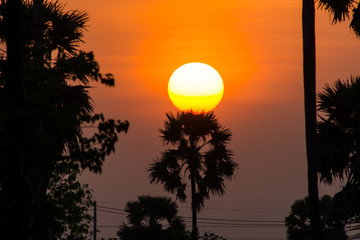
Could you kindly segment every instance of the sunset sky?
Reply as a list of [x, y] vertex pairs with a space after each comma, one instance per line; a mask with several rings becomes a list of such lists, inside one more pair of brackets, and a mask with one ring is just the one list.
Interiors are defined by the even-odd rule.
[[[158, 131], [165, 119], [165, 113], [177, 111], [170, 101], [167, 92], [168, 80], [175, 69], [188, 62], [203, 62], [215, 68], [224, 80], [224, 97], [214, 111], [221, 123], [232, 130], [233, 137], [230, 147], [239, 166], [232, 181], [227, 183], [225, 196], [215, 196], [205, 203], [205, 208], [199, 216], [209, 218], [281, 221], [288, 215], [292, 202], [307, 195], [302, 72], [301, 6], [301, 0], [280, 0], [276, 1], [262, 0], [196, 0], [73, 0], [66, 3], [66, 10], [79, 9], [89, 13], [90, 18], [82, 49], [94, 52], [103, 73], [112, 72], [116, 79], [116, 87], [112, 89], [96, 85], [91, 91], [97, 112], [102, 112], [108, 117], [130, 121], [130, 129], [126, 135], [121, 135], [114, 154], [105, 162], [102, 175], [84, 173], [81, 179], [94, 190], [94, 196], [99, 205], [123, 209], [126, 201], [135, 200], [138, 195], [167, 196], [176, 197], [164, 192], [161, 185], [149, 184], [147, 169], [149, 165], [164, 149]], [[360, 40], [348, 29], [348, 22], [333, 26], [328, 14], [317, 10], [316, 30], [317, 38], [317, 86], [320, 91], [326, 83], [332, 83], [339, 78], [344, 79], [359, 73]], [[286, 239], [285, 227], [203, 227], [199, 224], [201, 232], [210, 230], [231, 240], [242, 239]], [[99, 212], [98, 223], [100, 231], [98, 237], [116, 237], [117, 225], [126, 219], [122, 215]], [[191, 216], [189, 203], [179, 204], [181, 216]], [[328, 188], [321, 186], [321, 194], [328, 193], [333, 194], [339, 187]]]

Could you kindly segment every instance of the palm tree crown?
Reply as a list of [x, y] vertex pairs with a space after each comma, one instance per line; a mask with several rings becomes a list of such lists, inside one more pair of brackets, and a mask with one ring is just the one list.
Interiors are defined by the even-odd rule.
[[226, 146], [230, 140], [231, 136], [230, 130], [222, 127], [218, 122], [213, 112], [197, 114], [183, 112], [174, 116], [172, 113], [166, 114], [167, 120], [164, 124], [164, 129], [160, 129], [162, 139], [166, 145], [176, 146], [176, 149], [169, 149], [163, 152], [161, 158], [154, 161], [149, 169], [150, 173], [150, 181], [163, 184], [166, 191], [171, 193], [176, 192], [177, 198], [181, 201], [186, 201], [186, 195], [185, 193], [187, 185], [186, 181], [181, 173], [188, 173], [188, 178], [195, 177], [198, 188], [196, 206], [199, 211], [203, 205], [205, 199], [209, 198], [209, 192], [216, 194], [223, 195], [225, 191], [225, 179], [231, 179], [237, 165], [232, 159], [232, 153]]
[[[347, 19], [351, 19], [350, 26], [349, 26], [359, 38], [360, 36], [360, 3], [359, 1], [351, 0], [318, 0], [319, 8], [323, 9], [329, 12], [332, 16], [333, 23], [341, 22]], [[352, 9], [352, 16], [350, 16], [350, 13]]]
[[[117, 234], [122, 240], [126, 240], [163, 239], [171, 239], [186, 240], [188, 236], [185, 230], [185, 225], [182, 218], [177, 215], [178, 213], [177, 204], [169, 198], [163, 197], [139, 196], [137, 201], [127, 202], [125, 210], [127, 214], [127, 218], [130, 225], [122, 224]], [[166, 229], [163, 225], [164, 220], [168, 226]]]
[[318, 110], [322, 113], [318, 122], [318, 133], [320, 154], [319, 157], [319, 171], [322, 180], [330, 184], [335, 178], [344, 179], [352, 183], [360, 181], [360, 174], [359, 167], [360, 161], [359, 154], [360, 150], [358, 142], [360, 135], [360, 76], [346, 81], [337, 80], [333, 87], [326, 85], [323, 91], [318, 94], [319, 100]]
[[[318, 93], [319, 103], [318, 108], [321, 115], [317, 127], [319, 156], [318, 167], [318, 171], [323, 182], [330, 184], [339, 179], [344, 183], [341, 191], [335, 194], [333, 200], [336, 211], [335, 214], [338, 219], [342, 219], [349, 223], [359, 223], [360, 209], [359, 199], [360, 197], [360, 150], [359, 140], [360, 136], [360, 77], [356, 76], [344, 81], [338, 79], [333, 86], [327, 84], [322, 92]], [[354, 229], [360, 229], [355, 224]], [[353, 239], [353, 236], [349, 238]]]

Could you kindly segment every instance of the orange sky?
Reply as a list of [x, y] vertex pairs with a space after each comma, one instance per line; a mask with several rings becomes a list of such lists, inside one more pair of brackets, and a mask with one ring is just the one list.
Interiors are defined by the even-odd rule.
[[[88, 12], [91, 19], [82, 49], [94, 51], [103, 73], [110, 72], [116, 76], [116, 87], [111, 89], [100, 86], [95, 88], [91, 92], [96, 104], [96, 110], [108, 116], [130, 121], [129, 133], [121, 137], [115, 154], [105, 163], [102, 176], [87, 174], [82, 178], [94, 189], [95, 198], [101, 203], [112, 201], [125, 203], [141, 194], [172, 196], [162, 192], [162, 187], [149, 184], [146, 170], [149, 164], [163, 149], [158, 133], [167, 112], [176, 110], [167, 96], [167, 82], [174, 70], [185, 63], [194, 61], [207, 63], [216, 69], [224, 80], [224, 98], [215, 110], [220, 121], [233, 131], [232, 149], [239, 168], [234, 181], [228, 183], [226, 194], [222, 197], [214, 197], [205, 204], [207, 208], [199, 216], [206, 217], [242, 219], [283, 220], [293, 201], [306, 195], [306, 177], [302, 77], [301, 0], [280, 0], [276, 1], [262, 0], [224, 0], [220, 1], [208, 0], [73, 0], [67, 2], [66, 9], [80, 9]], [[348, 23], [332, 26], [328, 14], [317, 12], [316, 27], [317, 38], [318, 90], [327, 82], [332, 83], [338, 78], [346, 78], [359, 72], [360, 41], [348, 29]], [[248, 229], [244, 228], [216, 228], [212, 230], [230, 239], [269, 237], [276, 239], [285, 239], [285, 228]], [[123, 216], [100, 214], [99, 225], [118, 225], [124, 220]], [[101, 229], [100, 237], [115, 237], [116, 228]], [[190, 216], [188, 205], [181, 205], [181, 215]], [[276, 211], [280, 213], [255, 212], [251, 210]], [[227, 209], [215, 211], [210, 208]], [[322, 192], [331, 191], [322, 187]], [[233, 208], [240, 211], [227, 211]]]

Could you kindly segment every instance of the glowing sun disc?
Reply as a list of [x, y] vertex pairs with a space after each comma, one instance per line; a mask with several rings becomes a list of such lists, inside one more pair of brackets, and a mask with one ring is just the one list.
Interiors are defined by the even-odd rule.
[[206, 112], [210, 111], [218, 105], [222, 98], [224, 90], [223, 80], [218, 72], [210, 66], [206, 64], [197, 62], [188, 63], [175, 70], [169, 80], [168, 87], [168, 92], [171, 102], [181, 111]]

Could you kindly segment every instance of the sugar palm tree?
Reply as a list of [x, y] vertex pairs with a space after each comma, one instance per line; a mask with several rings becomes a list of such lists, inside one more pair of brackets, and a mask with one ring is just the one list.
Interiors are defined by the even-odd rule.
[[160, 159], [154, 160], [149, 169], [151, 183], [160, 183], [164, 185], [165, 192], [176, 193], [176, 197], [181, 201], [185, 201], [187, 197], [186, 192], [188, 186], [187, 179], [190, 180], [192, 217], [192, 240], [198, 240], [197, 217], [197, 213], [204, 205], [204, 201], [210, 197], [210, 193], [214, 194], [223, 195], [225, 191], [225, 180], [232, 178], [237, 165], [232, 159], [232, 154], [227, 146], [231, 137], [231, 131], [220, 125], [213, 112], [196, 114], [189, 112], [181, 112], [174, 116], [172, 113], [166, 114], [167, 119], [164, 123], [164, 128], [160, 130], [162, 140], [167, 145], [175, 147], [164, 151], [163, 151]]
[[[335, 180], [339, 179], [345, 183], [341, 191], [334, 196], [334, 201], [337, 205], [338, 213], [338, 217], [345, 220], [350, 223], [359, 223], [360, 207], [359, 201], [360, 193], [360, 147], [358, 143], [360, 136], [360, 76], [349, 78], [347, 81], [337, 80], [333, 86], [326, 85], [323, 91], [318, 94], [319, 100], [318, 109], [321, 114], [321, 118], [318, 123], [319, 162], [318, 170], [322, 181], [326, 183], [330, 184]], [[359, 230], [359, 224], [355, 227]]]
[[319, 172], [322, 180], [327, 183], [331, 184], [336, 179], [345, 180], [349, 183], [360, 183], [360, 149], [358, 144], [358, 140], [360, 136], [360, 77], [356, 76], [344, 81], [340, 80], [336, 81], [333, 86], [326, 84], [323, 90], [318, 95], [319, 101], [318, 108], [321, 115], [318, 124], [319, 148], [320, 152], [319, 157]]
[[[169, 198], [163, 197], [139, 196], [137, 201], [133, 201], [127, 202], [125, 209], [129, 223], [129, 225], [123, 223], [117, 233], [121, 240], [150, 240], [154, 239], [163, 240], [167, 239], [180, 240], [186, 240], [188, 236], [185, 230], [185, 225], [182, 218], [177, 215], [178, 213], [177, 204]], [[164, 222], [167, 227], [164, 227]]]
[[[311, 211], [310, 219], [315, 239], [322, 239], [319, 211], [319, 203], [316, 166], [317, 162], [316, 137], [316, 62], [315, 39], [315, 0], [302, 0], [303, 9], [302, 21], [303, 31], [303, 62], [304, 84], [305, 112], [305, 119], [307, 159], [308, 175], [308, 190], [309, 204]], [[328, 11], [333, 15], [333, 24], [344, 20], [349, 17], [350, 10], [352, 9], [353, 13], [350, 28], [354, 31], [357, 36], [360, 36], [360, 15], [359, 2], [352, 0], [318, 0], [319, 7]]]

